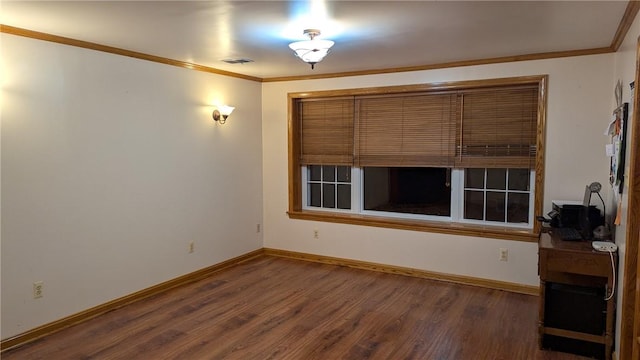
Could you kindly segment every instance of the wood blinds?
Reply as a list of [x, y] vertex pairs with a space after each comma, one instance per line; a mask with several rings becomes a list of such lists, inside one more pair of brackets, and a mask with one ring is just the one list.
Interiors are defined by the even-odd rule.
[[536, 84], [529, 86], [513, 86], [495, 89], [465, 90], [461, 96], [462, 108], [462, 115], [458, 125], [457, 142], [456, 167], [465, 168], [475, 167], [482, 168], [535, 168], [538, 107], [538, 88]]
[[360, 166], [385, 166], [394, 167], [407, 166], [450, 167], [454, 166], [455, 146], [455, 109], [456, 97], [455, 93], [416, 94], [410, 95], [363, 98], [357, 99], [357, 158], [356, 163]]
[[354, 113], [354, 100], [352, 96], [347, 98], [319, 99], [302, 100], [299, 104], [299, 114], [301, 118], [301, 152], [300, 160], [302, 165], [314, 164], [339, 165], [353, 165]]
[[301, 165], [318, 164], [336, 165], [402, 167], [511, 168], [535, 168], [538, 109], [538, 83], [487, 88], [467, 89], [445, 92], [429, 92], [298, 100], [301, 135]]

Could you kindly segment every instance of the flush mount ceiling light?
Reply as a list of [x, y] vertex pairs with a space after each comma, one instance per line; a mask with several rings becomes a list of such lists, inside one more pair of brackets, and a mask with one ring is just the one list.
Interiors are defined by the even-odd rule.
[[314, 69], [314, 65], [319, 62], [328, 54], [329, 50], [334, 44], [334, 42], [330, 40], [323, 40], [315, 39], [316, 36], [320, 35], [320, 30], [316, 29], [306, 29], [303, 33], [308, 36], [310, 40], [294, 42], [288, 46], [295, 52], [296, 56], [303, 60], [305, 62], [310, 64], [312, 69]]

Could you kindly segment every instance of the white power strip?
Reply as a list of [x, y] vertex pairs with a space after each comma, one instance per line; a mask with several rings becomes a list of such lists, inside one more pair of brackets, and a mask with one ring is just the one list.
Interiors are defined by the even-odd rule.
[[616, 252], [617, 250], [617, 245], [611, 242], [601, 241], [593, 241], [592, 244], [593, 249], [604, 252]]

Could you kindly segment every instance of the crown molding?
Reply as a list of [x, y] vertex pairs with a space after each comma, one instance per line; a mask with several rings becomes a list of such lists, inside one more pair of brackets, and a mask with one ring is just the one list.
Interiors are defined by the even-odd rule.
[[183, 68], [193, 70], [232, 77], [259, 82], [262, 82], [261, 78], [246, 75], [222, 70], [193, 63], [158, 56], [105, 45], [95, 43], [31, 30], [0, 24], [0, 33], [4, 33], [9, 34], [67, 45], [129, 57]]

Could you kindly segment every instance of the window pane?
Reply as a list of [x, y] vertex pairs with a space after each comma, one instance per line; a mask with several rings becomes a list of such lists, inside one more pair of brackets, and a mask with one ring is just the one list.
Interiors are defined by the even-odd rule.
[[322, 193], [323, 202], [322, 206], [325, 208], [335, 208], [335, 185], [333, 184], [323, 184], [323, 195]]
[[309, 185], [309, 190], [308, 195], [309, 193], [308, 205], [311, 206], [320, 207], [321, 205], [321, 185], [317, 183], [312, 183], [310, 184]]
[[512, 190], [529, 191], [530, 177], [530, 169], [509, 169], [509, 189]]
[[465, 191], [464, 210], [464, 217], [467, 219], [483, 220], [484, 200], [484, 196], [483, 192], [479, 191], [470, 191]]
[[308, 168], [309, 176], [309, 180], [312, 181], [320, 181], [321, 179], [321, 166], [317, 165], [309, 165]]
[[486, 202], [487, 200], [486, 209], [486, 220], [490, 221], [505, 222], [505, 193], [499, 192], [489, 192], [489, 190], [486, 194]]
[[335, 166], [322, 166], [322, 180], [324, 181], [328, 181], [332, 182], [335, 181]]
[[487, 189], [498, 189], [502, 190], [506, 189], [506, 169], [487, 169]]
[[363, 172], [364, 178], [364, 209], [367, 210], [440, 216], [450, 216], [451, 208], [451, 189], [448, 182], [448, 173], [446, 168], [376, 167], [365, 167]]
[[512, 223], [528, 223], [529, 219], [529, 193], [509, 193], [508, 195], [507, 222]]
[[351, 168], [347, 166], [338, 166], [337, 169], [337, 181], [340, 182], [351, 182]]
[[485, 169], [465, 169], [465, 187], [467, 188], [484, 189], [484, 179]]
[[343, 184], [338, 184], [337, 187], [337, 207], [340, 209], [351, 209], [351, 185]]
[[363, 183], [364, 187], [363, 191], [364, 209], [367, 210], [381, 210], [383, 205], [389, 202], [389, 168], [369, 167], [365, 167], [363, 170], [363, 175], [364, 179]]

